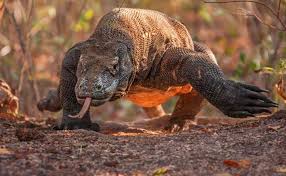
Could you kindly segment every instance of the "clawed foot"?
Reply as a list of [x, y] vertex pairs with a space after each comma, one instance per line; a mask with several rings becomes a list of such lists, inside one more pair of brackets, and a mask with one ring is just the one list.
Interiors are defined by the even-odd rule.
[[262, 89], [261, 89], [255, 86], [241, 83], [228, 80], [225, 85], [223, 94], [221, 94], [218, 100], [219, 101], [213, 102], [216, 107], [222, 111], [225, 115], [236, 118], [253, 117], [257, 114], [262, 113], [271, 113], [270, 107], [271, 108], [279, 107], [278, 106], [278, 104], [274, 102], [262, 93], [266, 93], [269, 91]]
[[83, 129], [95, 131], [97, 132], [100, 131], [100, 127], [97, 123], [93, 123], [89, 121], [84, 121], [80, 119], [64, 119], [66, 120], [62, 120], [61, 124], [59, 126], [55, 126], [54, 129], [57, 130], [68, 130]]
[[183, 119], [171, 118], [169, 124], [163, 129], [165, 130], [172, 133], [174, 132], [178, 132], [183, 130], [186, 123], [186, 120]]

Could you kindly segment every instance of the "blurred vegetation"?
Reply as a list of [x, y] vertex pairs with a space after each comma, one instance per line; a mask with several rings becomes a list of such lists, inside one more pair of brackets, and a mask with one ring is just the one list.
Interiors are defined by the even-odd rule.
[[[35, 107], [37, 100], [46, 94], [49, 88], [57, 86], [59, 79], [59, 73], [61, 62], [67, 49], [77, 42], [87, 39], [92, 33], [100, 17], [112, 9], [118, 7], [143, 8], [158, 10], [167, 14], [183, 22], [189, 30], [194, 40], [198, 40], [205, 43], [212, 49], [216, 56], [219, 64], [229, 78], [241, 80], [272, 90], [275, 95], [274, 84], [278, 82], [278, 76], [258, 71], [268, 67], [275, 70], [281, 59], [286, 57], [286, 37], [285, 31], [281, 31], [268, 27], [249, 14], [250, 11], [257, 14], [266, 22], [281, 27], [276, 18], [271, 14], [267, 8], [248, 3], [230, 4], [208, 4], [198, 0], [124, 0], [84, 0], [80, 1], [74, 0], [0, 0], [0, 78], [7, 81], [20, 99], [20, 112], [34, 116], [51, 116], [55, 114], [39, 113]], [[135, 117], [144, 118], [144, 113], [134, 105], [127, 101], [121, 100], [114, 103], [109, 103], [96, 109], [94, 113], [102, 118], [131, 120]], [[280, 16], [283, 22], [286, 22], [286, 1], [282, 0]], [[269, 4], [273, 9], [277, 8], [277, 0], [260, 0]], [[172, 100], [165, 105], [166, 109], [171, 110], [176, 100]], [[208, 107], [203, 113], [210, 113]]]

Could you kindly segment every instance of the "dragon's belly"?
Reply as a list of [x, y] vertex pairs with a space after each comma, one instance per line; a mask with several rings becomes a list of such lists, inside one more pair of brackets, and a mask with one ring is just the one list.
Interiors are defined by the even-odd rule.
[[139, 86], [137, 86], [131, 87], [131, 89], [129, 93], [127, 94], [126, 98], [136, 104], [143, 107], [153, 107], [161, 104], [164, 103], [172, 97], [177, 95], [184, 94], [191, 92], [192, 88], [190, 84], [186, 84], [188, 85], [175, 87], [170, 87], [165, 91], [156, 89], [152, 89]]

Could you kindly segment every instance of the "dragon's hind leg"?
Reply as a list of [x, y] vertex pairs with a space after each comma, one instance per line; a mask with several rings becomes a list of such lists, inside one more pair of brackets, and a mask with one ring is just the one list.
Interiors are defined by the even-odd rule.
[[165, 115], [165, 112], [161, 105], [157, 105], [159, 106], [149, 107], [143, 107], [144, 110], [148, 117], [151, 118], [160, 117]]
[[170, 123], [167, 125], [166, 130], [173, 131], [178, 131], [182, 129], [185, 124], [186, 120], [194, 120], [196, 115], [200, 112], [201, 109], [204, 104], [204, 99], [197, 91], [193, 90], [189, 93], [180, 95], [179, 99], [176, 104], [175, 108], [172, 114], [170, 119]]

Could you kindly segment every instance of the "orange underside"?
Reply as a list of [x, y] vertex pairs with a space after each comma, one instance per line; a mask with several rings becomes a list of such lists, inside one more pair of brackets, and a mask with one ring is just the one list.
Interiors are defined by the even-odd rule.
[[132, 87], [131, 86], [131, 90], [129, 94], [127, 94], [126, 98], [136, 104], [143, 107], [153, 107], [161, 104], [164, 103], [172, 97], [178, 95], [183, 94], [190, 93], [192, 89], [192, 85], [188, 84], [184, 86], [174, 87], [169, 87], [166, 92], [161, 90], [155, 89], [151, 89], [138, 86]]

